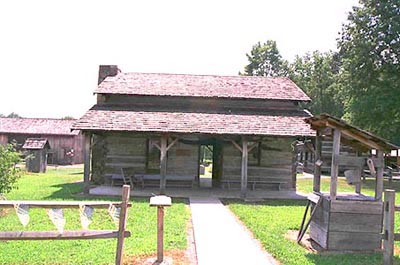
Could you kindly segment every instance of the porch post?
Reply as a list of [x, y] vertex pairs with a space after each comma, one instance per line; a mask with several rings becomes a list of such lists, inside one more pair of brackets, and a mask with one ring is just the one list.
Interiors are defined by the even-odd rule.
[[341, 134], [340, 130], [336, 129], [334, 129], [333, 134], [334, 132], [333, 141], [332, 161], [331, 168], [331, 173], [330, 194], [330, 199], [332, 200], [336, 200], [337, 190], [337, 182], [339, 165], [338, 163], [338, 159], [340, 152], [340, 142]]
[[377, 164], [376, 180], [375, 193], [375, 199], [380, 201], [382, 200], [383, 186], [383, 176], [385, 163], [384, 162], [383, 151], [381, 150], [376, 150], [377, 154], [378, 163]]
[[160, 155], [160, 194], [165, 194], [166, 185], [166, 181], [167, 163], [167, 144], [168, 136], [164, 135], [161, 136]]
[[315, 147], [314, 172], [313, 187], [313, 191], [316, 192], [320, 192], [321, 171], [321, 162], [322, 147], [321, 134], [320, 130], [317, 130], [316, 134]]
[[84, 160], [84, 186], [83, 188], [84, 194], [89, 194], [90, 186], [90, 168], [91, 152], [90, 148], [91, 138], [91, 134], [89, 133], [85, 133], [83, 134], [84, 142], [83, 140]]
[[241, 175], [241, 197], [245, 198], [246, 196], [247, 191], [248, 167], [248, 143], [247, 139], [243, 138], [242, 139], [242, 156]]

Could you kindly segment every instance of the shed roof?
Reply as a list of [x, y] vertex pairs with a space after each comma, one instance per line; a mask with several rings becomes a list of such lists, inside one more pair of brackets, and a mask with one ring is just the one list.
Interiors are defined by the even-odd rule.
[[226, 135], [255, 135], [262, 136], [266, 135], [287, 136], [315, 136], [315, 132], [304, 122], [304, 118], [311, 116], [306, 111], [278, 111], [266, 113], [256, 113], [237, 111], [221, 111], [207, 110], [197, 111], [190, 109], [158, 110], [141, 106], [101, 105], [95, 105], [80, 119], [73, 125], [73, 129], [97, 131], [121, 131], [144, 132], [167, 133], [180, 133]]
[[50, 146], [48, 140], [44, 138], [27, 138], [22, 148], [32, 150], [39, 150], [45, 148], [50, 148]]
[[332, 116], [328, 114], [322, 114], [317, 116], [306, 118], [305, 121], [310, 124], [312, 128], [316, 130], [320, 130], [326, 128], [340, 129], [342, 137], [346, 142], [346, 144], [352, 145], [356, 147], [363, 147], [367, 149], [375, 149], [387, 151], [396, 150], [400, 148], [384, 139], [369, 132], [356, 127], [349, 124], [343, 120]]
[[76, 120], [53, 119], [45, 118], [0, 118], [0, 133], [25, 134], [36, 135], [34, 134], [45, 135], [78, 135], [79, 131], [71, 131], [71, 127]]
[[107, 77], [98, 87], [94, 92], [101, 94], [118, 94], [141, 95], [164, 96], [198, 97], [213, 98], [238, 98], [261, 99], [286, 100], [295, 101], [310, 101], [309, 97], [293, 82], [289, 78], [281, 77], [238, 76], [195, 75], [181, 74], [140, 73], [119, 73], [118, 75]]

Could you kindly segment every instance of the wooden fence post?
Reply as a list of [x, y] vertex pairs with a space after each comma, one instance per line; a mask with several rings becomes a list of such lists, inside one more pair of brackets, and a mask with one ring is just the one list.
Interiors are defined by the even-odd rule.
[[115, 264], [119, 265], [122, 264], [123, 256], [123, 250], [125, 235], [126, 226], [127, 212], [128, 204], [130, 196], [130, 186], [128, 185], [124, 185], [122, 189], [122, 199], [120, 215], [119, 222], [119, 226], [117, 242], [116, 259]]
[[384, 193], [384, 209], [383, 232], [383, 264], [388, 265], [393, 265], [394, 243], [394, 228], [395, 206], [395, 191], [386, 189]]

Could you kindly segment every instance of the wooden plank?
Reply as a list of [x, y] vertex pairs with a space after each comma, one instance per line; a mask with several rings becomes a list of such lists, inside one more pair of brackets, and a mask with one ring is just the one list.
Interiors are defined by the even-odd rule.
[[164, 207], [160, 206], [158, 207], [157, 208], [157, 261], [158, 263], [162, 263], [163, 262], [164, 252]]
[[[383, 188], [383, 178], [384, 168], [382, 167], [378, 167], [377, 170], [376, 178], [375, 195], [375, 199], [378, 200], [382, 200]], [[380, 161], [383, 165], [384, 163], [383, 151], [379, 150], [377, 150], [377, 155], [378, 161]]]
[[160, 177], [161, 175], [160, 182], [160, 194], [165, 194], [166, 184], [167, 164], [167, 142], [168, 136], [164, 135], [161, 137], [160, 154]]
[[337, 160], [339, 165], [353, 167], [361, 167], [363, 166], [365, 162], [365, 158], [346, 155], [341, 154], [337, 156]]
[[[313, 186], [313, 190], [314, 192], [318, 192], [320, 191], [321, 175], [321, 165], [315, 164], [314, 169]], [[317, 129], [315, 143], [316, 148], [315, 157], [315, 161], [321, 161], [322, 157], [321, 151], [322, 149], [322, 145], [321, 132], [318, 130]]]
[[331, 211], [330, 217], [329, 232], [335, 231], [340, 232], [357, 232], [376, 233], [380, 233], [382, 230], [382, 215], [371, 214], [349, 213], [332, 213]]
[[329, 250], [349, 251], [370, 250], [377, 250], [381, 248], [381, 233], [366, 233], [344, 232], [329, 232], [328, 244]]
[[385, 206], [384, 211], [383, 230], [385, 237], [383, 241], [383, 258], [384, 264], [393, 264], [394, 246], [395, 235], [394, 232], [395, 210], [395, 190], [385, 190], [384, 203]]
[[91, 167], [90, 169], [91, 152], [90, 148], [91, 140], [91, 134], [84, 134], [84, 139], [83, 143], [84, 147], [83, 146], [84, 154], [84, 192], [85, 194], [89, 194], [90, 186], [90, 173]]
[[127, 210], [127, 205], [129, 201], [130, 195], [130, 186], [128, 185], [124, 185], [122, 189], [122, 198], [120, 214], [119, 223], [119, 227], [117, 240], [117, 244], [116, 255], [115, 264], [120, 265], [122, 264], [123, 258], [123, 253], [124, 241], [125, 237], [124, 235], [126, 230]]
[[242, 197], [246, 197], [247, 190], [248, 172], [248, 143], [247, 139], [243, 138], [242, 141], [242, 156], [241, 175], [241, 195]]
[[[108, 208], [111, 204], [117, 207], [121, 207], [121, 203], [113, 202], [88, 201], [36, 201], [8, 200], [4, 201], [0, 200], [0, 208], [14, 208], [14, 205], [18, 204], [22, 205], [26, 205], [32, 208], [78, 208], [82, 205], [89, 206], [93, 208]], [[128, 204], [128, 208], [132, 205]]]
[[383, 208], [383, 204], [382, 202], [372, 201], [350, 201], [334, 200], [336, 201], [331, 201], [331, 212], [348, 213], [362, 213], [367, 214], [382, 215]]
[[[58, 231], [0, 231], [0, 240], [62, 240], [67, 240], [90, 239], [98, 239], [117, 238], [118, 234], [118, 231], [108, 230], [81, 230], [77, 231], [63, 231], [63, 233], [59, 233]], [[131, 233], [129, 231], [125, 231], [123, 235], [125, 237], [130, 237]]]
[[338, 154], [339, 156], [340, 150], [340, 144], [341, 132], [337, 129], [334, 130], [333, 148], [332, 159], [331, 168], [331, 172], [330, 193], [330, 197], [331, 201], [336, 199], [337, 191], [337, 187], [338, 167], [339, 165], [337, 159]]
[[327, 239], [328, 237], [327, 230], [325, 229], [317, 223], [313, 221], [311, 221], [310, 228], [310, 237], [318, 244], [322, 247], [322, 248], [327, 249], [328, 245], [326, 244], [328, 243]]

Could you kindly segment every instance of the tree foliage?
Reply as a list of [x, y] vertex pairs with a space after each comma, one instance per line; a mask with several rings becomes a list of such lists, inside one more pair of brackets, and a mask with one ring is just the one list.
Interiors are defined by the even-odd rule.
[[278, 50], [276, 42], [272, 40], [268, 40], [267, 42], [262, 44], [259, 42], [252, 47], [250, 54], [246, 54], [249, 64], [245, 66], [244, 75], [253, 76], [265, 76], [267, 77], [282, 76], [286, 75], [287, 71], [287, 61], [283, 60]]
[[311, 112], [315, 114], [328, 113], [335, 116], [341, 117], [343, 114], [343, 106], [340, 94], [340, 88], [337, 83], [340, 61], [337, 54], [331, 52], [327, 53], [321, 53], [315, 50], [313, 53], [309, 53], [301, 57], [296, 55], [294, 62], [289, 65], [289, 77], [301, 88], [309, 95], [312, 100], [311, 104], [308, 106]]
[[7, 114], [7, 118], [21, 118], [21, 116], [14, 112], [11, 112], [8, 116]]
[[396, 0], [360, 0], [360, 7], [354, 7], [348, 18], [348, 23], [344, 25], [339, 42], [340, 54], [343, 60], [343, 66], [341, 76], [341, 83], [343, 90], [345, 109], [345, 118], [354, 124], [371, 131], [400, 145], [400, 36], [400, 2]]
[[16, 163], [20, 162], [20, 157], [18, 152], [16, 152], [14, 146], [10, 144], [4, 146], [0, 145], [0, 194], [4, 194], [9, 192], [16, 187], [17, 180], [20, 178], [20, 169], [16, 167]]

